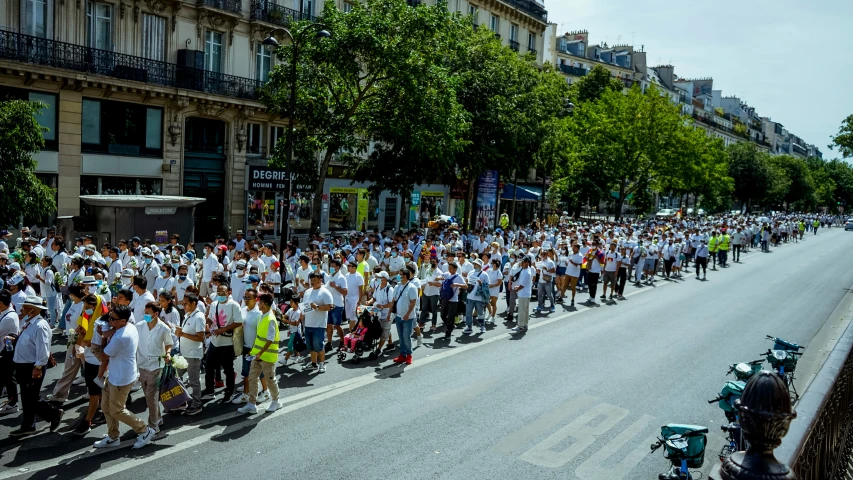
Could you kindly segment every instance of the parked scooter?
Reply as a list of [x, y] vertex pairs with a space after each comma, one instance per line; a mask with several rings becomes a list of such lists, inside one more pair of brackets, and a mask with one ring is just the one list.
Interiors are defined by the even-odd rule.
[[729, 423], [721, 426], [721, 430], [727, 434], [727, 444], [723, 446], [719, 456], [721, 461], [729, 457], [733, 452], [745, 450], [747, 446], [742, 436], [737, 413], [736, 403], [740, 398], [748, 380], [761, 371], [762, 359], [749, 362], [733, 364], [726, 374], [734, 374], [736, 381], [727, 381], [721, 391], [718, 397], [708, 401], [709, 404], [716, 402], [723, 411]]
[[805, 348], [795, 343], [788, 342], [779, 338], [768, 335], [766, 338], [774, 342], [773, 348], [764, 353], [767, 360], [775, 371], [782, 377], [789, 389], [791, 395], [792, 403], [797, 402], [799, 395], [794, 385], [795, 378], [794, 373], [799, 359], [802, 355], [801, 350]]
[[672, 464], [668, 472], [659, 475], [659, 480], [693, 480], [688, 468], [701, 468], [704, 462], [704, 455], [707, 439], [708, 428], [694, 425], [670, 424], [661, 427], [661, 435], [656, 443], [651, 445], [651, 453], [664, 446], [664, 458], [668, 459]]

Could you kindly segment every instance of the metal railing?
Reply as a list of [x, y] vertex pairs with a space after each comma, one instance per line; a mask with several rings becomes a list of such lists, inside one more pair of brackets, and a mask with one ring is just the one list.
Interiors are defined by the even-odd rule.
[[510, 40], [509, 43], [509, 47], [513, 50], [517, 52], [520, 50], [520, 44], [519, 42], [514, 40]]
[[847, 478], [847, 470], [853, 457], [853, 324], [850, 325], [830, 353], [825, 362], [805, 391], [796, 406], [798, 417], [791, 424], [789, 432], [776, 452], [779, 461], [790, 466], [799, 480], [833, 480]]
[[227, 11], [238, 14], [242, 12], [242, 0], [198, 0], [198, 5], [201, 5]]
[[537, 49], [534, 47], [528, 47], [527, 51], [535, 55], [536, 53], [537, 55]]
[[302, 20], [317, 21], [317, 17], [304, 13], [300, 16], [299, 11], [278, 5], [269, 0], [252, 0], [251, 4], [250, 19], [255, 20], [264, 21], [278, 25], [285, 26], [289, 26], [292, 22]]
[[525, 13], [532, 16], [537, 19], [547, 23], [547, 11], [543, 8], [539, 6], [533, 0], [501, 0], [501, 1], [521, 10]]
[[252, 79], [180, 66], [176, 64], [51, 40], [0, 30], [0, 59], [46, 66], [162, 86], [194, 90], [219, 95], [247, 99], [258, 99], [263, 82]]
[[587, 70], [579, 67], [563, 64], [559, 64], [559, 68], [563, 73], [576, 76], [585, 76], [588, 72]]

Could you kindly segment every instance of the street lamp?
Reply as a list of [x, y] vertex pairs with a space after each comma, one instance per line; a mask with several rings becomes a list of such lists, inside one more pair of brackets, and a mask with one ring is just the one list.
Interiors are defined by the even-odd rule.
[[[289, 232], [289, 225], [290, 205], [292, 198], [293, 176], [292, 168], [293, 158], [293, 135], [296, 104], [296, 86], [298, 51], [303, 35], [310, 30], [320, 28], [315, 34], [315, 39], [328, 38], [332, 35], [326, 30], [324, 25], [319, 23], [312, 23], [305, 26], [302, 31], [294, 35], [289, 29], [281, 28], [271, 31], [262, 43], [268, 50], [273, 51], [281, 45], [274, 35], [282, 32], [290, 41], [292, 46], [291, 67], [291, 76], [292, 80], [289, 97], [286, 162], [285, 168], [288, 178], [288, 186], [287, 203], [285, 211], [285, 220], [281, 236], [279, 258], [280, 265], [279, 269], [281, 277], [281, 287], [283, 287], [286, 276], [285, 261], [285, 246], [288, 240]], [[302, 10], [304, 3], [300, 2], [299, 19], [303, 14]]]

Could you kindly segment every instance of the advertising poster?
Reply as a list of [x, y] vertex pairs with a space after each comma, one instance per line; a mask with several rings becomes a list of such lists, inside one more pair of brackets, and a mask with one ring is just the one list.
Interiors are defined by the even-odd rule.
[[357, 218], [357, 229], [361, 231], [366, 231], [369, 206], [369, 196], [368, 189], [364, 188], [358, 188], [358, 195]]
[[488, 170], [481, 175], [478, 182], [476, 204], [476, 228], [493, 228], [495, 223], [498, 191], [499, 176], [497, 170]]

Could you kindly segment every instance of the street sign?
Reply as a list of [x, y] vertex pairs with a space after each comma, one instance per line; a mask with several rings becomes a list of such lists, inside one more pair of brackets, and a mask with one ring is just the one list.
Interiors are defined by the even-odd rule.
[[171, 215], [176, 213], [176, 207], [145, 207], [145, 215]]

